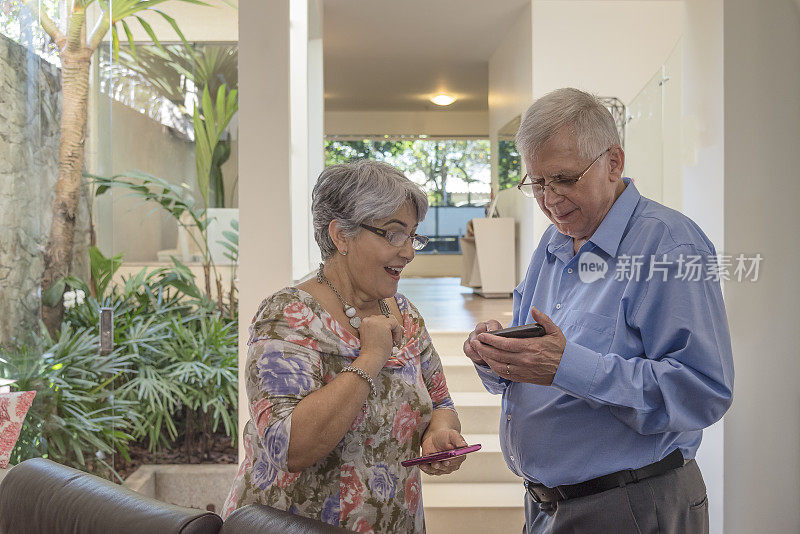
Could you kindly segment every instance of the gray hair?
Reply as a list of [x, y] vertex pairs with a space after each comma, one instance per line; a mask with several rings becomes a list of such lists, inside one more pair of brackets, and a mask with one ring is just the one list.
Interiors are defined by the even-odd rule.
[[423, 220], [428, 210], [428, 200], [426, 195], [417, 184], [411, 181], [400, 171], [389, 164], [370, 160], [361, 160], [351, 163], [329, 166], [320, 175], [312, 193], [312, 212], [315, 239], [320, 248], [322, 257], [325, 261], [336, 253], [337, 249], [329, 233], [329, 223], [337, 219], [346, 237], [354, 237], [361, 229], [359, 224], [388, 217], [398, 211], [404, 203], [410, 202], [416, 211], [418, 223]]
[[516, 138], [517, 151], [526, 161], [535, 160], [537, 152], [558, 132], [565, 127], [569, 127], [576, 138], [580, 155], [587, 159], [592, 159], [611, 146], [620, 144], [619, 135], [612, 115], [596, 96], [573, 88], [562, 88], [551, 92], [535, 101], [524, 114]]

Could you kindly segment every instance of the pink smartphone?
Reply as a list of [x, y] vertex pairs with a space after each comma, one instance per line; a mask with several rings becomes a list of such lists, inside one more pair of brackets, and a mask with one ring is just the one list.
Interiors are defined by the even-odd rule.
[[440, 461], [474, 452], [481, 449], [481, 443], [473, 445], [435, 453], [401, 462], [402, 467], [409, 467], [421, 464], [430, 463], [437, 461]]

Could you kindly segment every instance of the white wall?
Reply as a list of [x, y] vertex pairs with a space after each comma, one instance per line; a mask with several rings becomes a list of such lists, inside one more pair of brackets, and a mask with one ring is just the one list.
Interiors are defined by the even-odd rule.
[[[495, 147], [497, 130], [526, 109], [534, 99], [560, 87], [573, 86], [604, 96], [615, 96], [626, 102], [630, 102], [668, 57], [680, 37], [682, 28], [682, 1], [656, 1], [536, 0], [531, 2], [531, 9], [522, 14], [491, 58], [489, 73], [490, 137]], [[513, 215], [518, 222], [517, 271], [521, 279], [531, 256], [549, 222], [532, 201], [516, 198], [517, 191], [509, 190], [501, 193], [498, 207], [503, 215]]]
[[489, 133], [487, 112], [479, 111], [470, 112], [441, 110], [437, 111], [408, 112], [398, 111], [325, 111], [325, 135], [365, 136], [376, 135], [406, 135], [465, 136], [486, 137]]
[[534, 80], [533, 95], [537, 98], [557, 88], [572, 86], [605, 96], [615, 96], [627, 103], [636, 95], [658, 66], [664, 62], [680, 36], [682, 25], [682, 2], [658, 0], [621, 0], [607, 1], [585, 0], [568, 1], [554, 0], [538, 0], [533, 2], [533, 50]]
[[[493, 190], [497, 192], [497, 147], [498, 131], [504, 126], [525, 111], [532, 101], [533, 91], [533, 75], [532, 12], [530, 5], [523, 10], [513, 26], [509, 28], [506, 36], [492, 55], [489, 62], [489, 125], [492, 154], [492, 176]], [[537, 215], [538, 208], [532, 209], [536, 206], [514, 188], [499, 193], [497, 208], [501, 216], [515, 217], [516, 223], [516, 253], [511, 259], [515, 262], [517, 281], [524, 275], [533, 250], [543, 229]]]
[[[91, 115], [99, 115], [90, 119], [87, 147], [87, 169], [104, 177], [136, 170], [148, 173], [176, 185], [183, 183], [187, 184], [197, 206], [202, 206], [202, 199], [197, 184], [193, 143], [175, 136], [164, 126], [152, 119], [104, 95], [96, 95], [91, 100]], [[123, 253], [125, 260], [137, 262], [156, 261], [158, 251], [176, 248], [178, 229], [176, 221], [153, 202], [145, 203], [121, 189], [113, 189], [95, 200], [94, 224], [96, 229], [98, 245], [105, 255]], [[231, 157], [223, 166], [226, 195], [226, 207], [238, 207], [238, 200], [234, 187], [238, 169], [238, 141], [231, 142]]]
[[764, 258], [759, 282], [725, 284], [736, 371], [734, 402], [725, 422], [725, 533], [800, 533], [800, 334], [797, 317], [800, 288], [798, 279], [800, 220], [797, 207], [800, 190], [797, 167], [800, 138], [800, 8], [789, 0], [724, 0], [724, 64], [718, 67], [724, 71], [724, 208], [725, 218], [724, 247], [726, 254], [761, 254]]
[[[183, 34], [189, 42], [197, 41], [214, 42], [236, 42], [239, 38], [238, 17], [240, 12], [223, 0], [203, 0], [208, 6], [194, 4], [183, 2], [166, 2], [156, 8], [175, 19]], [[168, 42], [179, 42], [179, 38], [169, 24], [157, 13], [147, 11], [141, 13], [142, 18], [150, 24], [159, 39]], [[150, 41], [150, 38], [138, 22], [129, 20], [128, 24], [136, 41]], [[126, 39], [124, 33], [120, 31], [120, 40]], [[105, 40], [111, 40], [110, 31]], [[234, 4], [238, 4], [238, 0], [234, 0]]]
[[[173, 184], [187, 183], [191, 187], [196, 201], [201, 202], [195, 179], [196, 175], [193, 144], [170, 134], [165, 127], [137, 111], [101, 95], [92, 99], [92, 114], [96, 113], [106, 119], [92, 121], [89, 135], [87, 168], [105, 177], [137, 169], [164, 179]], [[154, 203], [145, 203], [121, 189], [115, 189], [97, 199], [94, 222], [100, 247], [105, 255], [123, 253], [125, 261], [154, 261], [158, 250], [175, 248], [177, 240], [177, 223]]]
[[[724, 247], [724, 179], [723, 68], [722, 0], [687, 0], [685, 4], [684, 30], [681, 44], [683, 51], [683, 132], [683, 212], [700, 226], [722, 254]], [[711, 534], [722, 534], [727, 505], [724, 493], [725, 467], [723, 462], [726, 440], [725, 441], [725, 418], [704, 431], [703, 441], [697, 455], [697, 461], [703, 473], [708, 491]]]

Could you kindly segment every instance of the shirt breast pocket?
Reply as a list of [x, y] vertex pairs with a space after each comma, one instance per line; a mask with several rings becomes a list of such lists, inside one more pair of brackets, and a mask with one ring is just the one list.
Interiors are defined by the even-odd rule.
[[561, 328], [567, 340], [572, 341], [580, 345], [604, 354], [608, 352], [615, 333], [616, 322], [614, 318], [590, 312], [578, 310], [568, 310], [557, 325]]

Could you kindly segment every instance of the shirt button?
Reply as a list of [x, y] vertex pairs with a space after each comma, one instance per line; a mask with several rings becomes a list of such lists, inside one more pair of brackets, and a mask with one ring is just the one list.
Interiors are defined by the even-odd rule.
[[573, 273], [573, 269], [571, 268], [569, 268], [568, 271], [569, 274], [572, 274]]
[[514, 457], [512, 456], [510, 456], [510, 459], [513, 463], [514, 461]]
[[559, 310], [561, 309], [561, 304], [559, 303], [557, 304], [556, 305], [556, 309], [560, 309]]
[[507, 416], [507, 421], [511, 421], [512, 417], [510, 414], [508, 415]]

